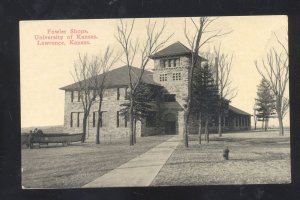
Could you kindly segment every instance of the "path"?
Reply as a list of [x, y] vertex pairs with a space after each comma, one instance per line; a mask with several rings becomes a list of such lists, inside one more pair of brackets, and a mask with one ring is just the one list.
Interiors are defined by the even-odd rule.
[[126, 187], [145, 186], [149, 186], [168, 159], [178, 144], [180, 140], [180, 136], [174, 136], [168, 140], [156, 146], [145, 153], [140, 155], [117, 168], [113, 170], [91, 182], [83, 186], [84, 188], [101, 187]]

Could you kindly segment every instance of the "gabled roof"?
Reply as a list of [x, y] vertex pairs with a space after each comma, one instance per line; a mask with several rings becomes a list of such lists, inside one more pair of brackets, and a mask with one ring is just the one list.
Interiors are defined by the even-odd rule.
[[[129, 84], [128, 66], [123, 66], [122, 67], [114, 69], [108, 72], [104, 83], [107, 88], [112, 88], [122, 86], [128, 86]], [[159, 84], [153, 81], [153, 76], [152, 78], [153, 73], [149, 71], [145, 70], [144, 71], [141, 81], [142, 82], [148, 84], [161, 86]], [[132, 78], [133, 82], [137, 81], [137, 77], [138, 79], [140, 72], [141, 74], [141, 69], [132, 66], [131, 69]], [[78, 82], [59, 88], [62, 90], [75, 90], [79, 89], [79, 82]], [[99, 82], [101, 82], [103, 78], [103, 74], [101, 74], [97, 76]]]
[[191, 54], [191, 50], [180, 42], [178, 41], [165, 48], [150, 56], [151, 59], [155, 59], [164, 57], [173, 56], [185, 55], [189, 55]]
[[252, 116], [252, 115], [235, 107], [231, 105], [229, 105], [229, 110], [237, 114], [244, 115]]

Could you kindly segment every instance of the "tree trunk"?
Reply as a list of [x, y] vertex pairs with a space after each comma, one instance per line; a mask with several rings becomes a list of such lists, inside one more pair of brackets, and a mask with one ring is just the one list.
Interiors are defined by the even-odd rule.
[[[189, 121], [190, 109], [192, 101], [193, 95], [192, 96], [193, 78], [195, 65], [197, 65], [198, 56], [200, 43], [204, 27], [201, 24], [200, 27], [197, 31], [198, 31], [196, 40], [195, 44], [195, 48], [191, 50], [192, 55], [191, 60], [191, 65], [188, 69], [188, 91], [187, 108], [185, 113], [186, 117], [185, 115], [184, 134], [184, 139], [185, 147], [188, 147], [188, 142], [189, 136], [188, 138], [189, 130]], [[200, 67], [201, 65], [201, 59], [200, 61]]]
[[98, 115], [97, 125], [96, 134], [96, 144], [100, 144], [100, 123], [102, 120], [101, 110], [102, 108], [102, 100], [101, 96], [99, 100]]
[[84, 114], [83, 121], [83, 134], [82, 135], [81, 142], [84, 143], [86, 138], [87, 123], [87, 120], [88, 116], [85, 112]]
[[201, 122], [202, 124], [201, 117], [201, 112], [199, 112], [199, 126], [198, 133], [199, 137], [198, 138], [199, 144], [201, 144], [201, 132], [202, 126]]
[[218, 136], [221, 137], [222, 137], [222, 115], [223, 114], [219, 113], [218, 118]]
[[134, 119], [134, 123], [133, 132], [133, 142], [135, 145], [136, 141], [136, 125], [137, 121], [135, 117]]
[[265, 123], [265, 133], [267, 131], [268, 127], [268, 118], [266, 118]]
[[184, 118], [185, 122], [184, 128], [185, 126], [184, 131], [184, 141], [185, 147], [188, 147], [188, 135], [189, 129], [188, 125], [189, 121], [188, 119], [188, 115], [189, 114], [185, 113], [185, 120]]
[[134, 132], [133, 127], [134, 129], [133, 119], [134, 121], [133, 112], [133, 101], [132, 98], [130, 102], [129, 115], [129, 142], [130, 146], [134, 145], [134, 139], [133, 141]]
[[96, 144], [100, 144], [100, 123], [102, 119], [100, 118], [102, 118], [101, 113], [100, 109], [99, 111], [98, 109], [98, 117], [97, 122], [96, 137]]
[[262, 131], [264, 127], [264, 123], [265, 119], [263, 117], [262, 122]]
[[209, 139], [208, 128], [208, 118], [206, 118], [205, 125], [205, 138], [207, 142], [208, 143], [209, 143]]
[[278, 116], [279, 126], [279, 135], [282, 136], [284, 135], [283, 122], [281, 112], [277, 112]]

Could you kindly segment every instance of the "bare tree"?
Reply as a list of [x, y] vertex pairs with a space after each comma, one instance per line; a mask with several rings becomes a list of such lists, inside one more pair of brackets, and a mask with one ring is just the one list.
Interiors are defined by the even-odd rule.
[[[201, 65], [202, 60], [201, 59], [199, 55], [199, 52], [201, 48], [202, 47], [213, 39], [230, 33], [232, 31], [226, 32], [225, 33], [222, 29], [214, 30], [210, 30], [208, 29], [212, 23], [218, 19], [219, 18], [201, 17], [200, 17], [198, 22], [196, 22], [193, 18], [189, 18], [196, 30], [194, 34], [190, 34], [188, 30], [187, 25], [186, 18], [185, 21], [184, 29], [185, 39], [186, 37], [188, 43], [191, 50], [191, 64], [189, 68], [188, 69], [188, 90], [187, 103], [184, 110], [184, 139], [185, 147], [188, 147], [189, 123], [189, 120], [191, 111], [192, 97], [192, 86], [194, 70], [197, 66]], [[201, 37], [205, 35], [207, 37]]]
[[224, 116], [224, 106], [225, 100], [229, 100], [230, 101], [237, 95], [238, 91], [236, 87], [232, 87], [232, 80], [230, 79], [230, 75], [232, 70], [232, 66], [233, 54], [229, 55], [221, 52], [221, 46], [220, 44], [218, 48], [214, 47], [215, 63], [214, 62], [216, 77], [216, 83], [218, 87], [220, 96], [221, 99], [220, 99], [218, 115], [218, 134], [220, 138], [222, 135], [222, 119]]
[[95, 57], [91, 63], [89, 68], [91, 75], [91, 80], [93, 84], [93, 93], [96, 97], [96, 101], [98, 102], [98, 108], [97, 112], [98, 116], [97, 120], [96, 137], [96, 144], [100, 144], [100, 128], [102, 124], [103, 120], [102, 119], [102, 105], [104, 93], [107, 87], [105, 84], [107, 76], [108, 73], [110, 69], [118, 60], [120, 56], [119, 52], [114, 54], [114, 53], [110, 46], [107, 46], [107, 47], [104, 54], [99, 57]]
[[86, 137], [87, 125], [87, 121], [90, 111], [91, 106], [92, 106], [95, 101], [95, 97], [94, 95], [90, 93], [90, 89], [94, 86], [92, 84], [91, 77], [92, 77], [89, 69], [90, 62], [89, 62], [87, 54], [84, 54], [83, 57], [79, 54], [79, 58], [77, 62], [75, 62], [74, 67], [74, 73], [71, 73], [72, 76], [74, 80], [77, 84], [78, 90], [78, 99], [82, 102], [83, 108], [83, 133], [81, 141], [85, 142]]
[[[121, 46], [123, 50], [125, 57], [125, 61], [124, 61], [128, 68], [129, 84], [129, 95], [130, 105], [128, 110], [129, 122], [129, 138], [130, 145], [134, 145], [135, 138], [134, 129], [135, 131], [134, 114], [133, 110], [134, 108], [135, 94], [138, 86], [141, 81], [145, 68], [150, 59], [149, 56], [156, 53], [169, 39], [172, 35], [163, 40], [161, 38], [165, 29], [166, 24], [164, 20], [162, 25], [158, 27], [156, 20], [153, 24], [149, 18], [146, 28], [146, 40], [142, 42], [137, 39], [133, 39], [132, 31], [133, 31], [135, 23], [134, 19], [129, 23], [125, 22], [120, 18], [120, 22], [117, 26], [117, 33], [115, 36], [116, 39]], [[140, 73], [135, 75], [132, 69], [132, 64], [137, 57], [139, 59], [139, 63]]]
[[256, 101], [255, 99], [255, 103], [253, 107], [253, 110], [254, 114], [253, 112], [254, 124], [254, 130], [256, 130], [257, 120], [257, 108]]
[[[276, 110], [277, 116], [279, 123], [279, 135], [284, 135], [283, 123], [283, 119], [289, 107], [289, 103], [288, 99], [284, 97], [285, 92], [287, 84], [289, 80], [289, 73], [288, 54], [287, 49], [281, 41], [280, 44], [284, 49], [284, 53], [281, 53], [279, 49], [271, 48], [266, 57], [261, 60], [261, 62], [255, 61], [255, 65], [257, 70], [261, 76], [267, 80], [272, 90], [275, 95], [276, 105]], [[276, 35], [277, 40], [279, 41], [277, 37]]]

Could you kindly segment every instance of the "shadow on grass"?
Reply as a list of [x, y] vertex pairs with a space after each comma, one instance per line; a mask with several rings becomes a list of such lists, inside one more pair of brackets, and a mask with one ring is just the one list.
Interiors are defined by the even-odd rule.
[[189, 164], [187, 165], [198, 164], [212, 164], [210, 165], [219, 164], [225, 164], [235, 162], [251, 162], [266, 161], [264, 162], [275, 161], [286, 160], [286, 156], [275, 156], [277, 157], [269, 158], [263, 158], [265, 157], [257, 158], [229, 158], [229, 160], [214, 160], [206, 161], [208, 160], [198, 161], [194, 161], [196, 160], [190, 161], [172, 161], [166, 164], [166, 165], [170, 165], [170, 166], [174, 165]]
[[[277, 147], [281, 145], [285, 146], [289, 145], [290, 141], [289, 138], [253, 138], [255, 139], [249, 138], [212, 138], [211, 140], [210, 138], [210, 143], [202, 142], [202, 144], [197, 144], [200, 145], [209, 145], [209, 144], [218, 146], [217, 145], [219, 144], [221, 146], [225, 144], [227, 145], [234, 144], [234, 146], [237, 146], [242, 145], [240, 146], [247, 145], [256, 145], [260, 146], [264, 145], [271, 146], [277, 146]], [[190, 140], [190, 142], [194, 142], [199, 140], [193, 138], [193, 139]], [[221, 142], [219, 143], [213, 143], [215, 142]]]

